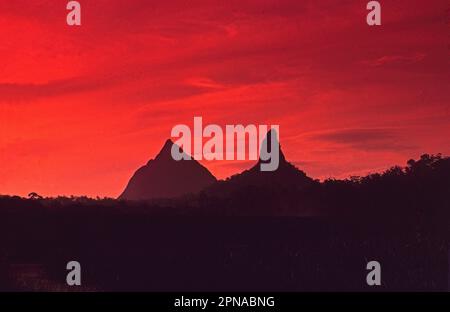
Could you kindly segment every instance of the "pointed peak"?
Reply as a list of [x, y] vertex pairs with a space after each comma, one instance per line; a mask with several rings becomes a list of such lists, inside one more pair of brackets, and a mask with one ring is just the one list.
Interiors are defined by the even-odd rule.
[[[283, 153], [281, 149], [281, 146], [279, 142], [279, 138], [277, 130], [274, 128], [270, 128], [272, 129], [269, 129], [261, 145], [260, 155], [261, 155], [263, 150], [269, 153], [272, 151], [272, 143], [278, 145], [280, 163], [286, 161]], [[259, 162], [265, 162], [260, 158]]]
[[265, 139], [267, 140], [271, 139], [272, 135], [274, 135], [278, 141], [278, 134], [276, 129], [275, 128], [271, 128], [267, 131]]
[[164, 144], [163, 149], [164, 149], [168, 147], [170, 147], [171, 149], [172, 145], [174, 145], [173, 141], [171, 139], [167, 139]]
[[158, 159], [172, 157], [171, 154], [172, 147], [174, 144], [172, 140], [171, 139], [167, 139], [164, 144], [162, 148], [155, 158], [156, 159]]
[[121, 199], [138, 200], [144, 200], [158, 198], [173, 198], [190, 194], [194, 194], [199, 192], [216, 181], [216, 179], [206, 168], [196, 161], [177, 161], [172, 156], [172, 150], [178, 148], [182, 153], [182, 148], [169, 139], [165, 141], [162, 148], [155, 158], [147, 162], [147, 165], [140, 168], [134, 174], [120, 197]]

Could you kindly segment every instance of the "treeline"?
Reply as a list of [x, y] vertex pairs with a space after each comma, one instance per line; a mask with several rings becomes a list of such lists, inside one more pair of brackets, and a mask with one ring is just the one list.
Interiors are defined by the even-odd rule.
[[271, 176], [266, 177], [264, 183], [253, 183], [254, 179], [233, 178], [228, 181], [222, 181], [213, 187], [199, 193], [176, 199], [164, 199], [148, 201], [128, 201], [109, 198], [67, 197], [43, 198], [35, 193], [30, 194], [30, 199], [12, 196], [0, 196], [0, 213], [10, 212], [14, 214], [25, 210], [29, 214], [47, 211], [70, 213], [97, 213], [142, 214], [172, 216], [231, 216], [235, 215], [262, 216], [331, 216], [347, 218], [390, 218], [394, 219], [403, 218], [450, 220], [450, 157], [424, 154], [417, 160], [409, 160], [406, 167], [395, 166], [382, 173], [376, 173], [361, 177], [353, 177], [343, 180], [330, 179], [323, 181], [290, 179], [292, 172], [285, 176], [281, 173], [273, 178], [276, 182], [270, 183]]

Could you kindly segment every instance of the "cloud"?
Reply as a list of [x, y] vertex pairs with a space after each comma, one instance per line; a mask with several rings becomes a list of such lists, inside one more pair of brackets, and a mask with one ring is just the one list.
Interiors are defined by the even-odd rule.
[[112, 83], [111, 79], [110, 81], [104, 80], [99, 83], [95, 83], [92, 79], [80, 77], [62, 80], [55, 80], [44, 84], [22, 83], [0, 83], [0, 102], [32, 101], [38, 98], [59, 96], [78, 93], [81, 92], [86, 92], [93, 91]]
[[[296, 162], [314, 177], [334, 176], [396, 164], [425, 152], [448, 152], [448, 104], [447, 77], [448, 52], [441, 44], [449, 39], [441, 21], [449, 0], [428, 1], [410, 0], [389, 1], [383, 4], [383, 27], [377, 30], [366, 25], [366, 5], [357, 1], [307, 0], [194, 1], [100, 0], [82, 2], [83, 26], [75, 29], [65, 25], [66, 0], [0, 1], [0, 27], [3, 39], [0, 50], [0, 154], [8, 152], [8, 185], [3, 184], [2, 192], [26, 194], [30, 187], [44, 194], [72, 193], [115, 196], [137, 166], [159, 151], [174, 124], [192, 122], [193, 116], [204, 116], [204, 123], [231, 124], [280, 124], [283, 149], [288, 159]], [[245, 169], [245, 164], [207, 163], [217, 177], [225, 177]], [[47, 156], [45, 141], [56, 147]], [[44, 139], [42, 143], [15, 141], [23, 140]], [[42, 173], [42, 183], [31, 181]], [[59, 148], [62, 141], [68, 148]]]
[[194, 77], [186, 80], [186, 82], [188, 85], [200, 88], [215, 89], [221, 89], [225, 87], [224, 85], [220, 84], [209, 78], [199, 77]]
[[345, 145], [355, 149], [366, 151], [401, 151], [414, 149], [416, 147], [410, 144], [400, 135], [395, 130], [386, 128], [376, 128], [372, 129], [368, 128], [355, 128], [351, 129], [341, 129], [329, 131], [311, 135], [310, 139]]
[[376, 67], [391, 64], [411, 64], [420, 62], [424, 60], [426, 56], [426, 54], [417, 52], [416, 53], [408, 55], [389, 55], [374, 59], [370, 60], [363, 61], [363, 64]]

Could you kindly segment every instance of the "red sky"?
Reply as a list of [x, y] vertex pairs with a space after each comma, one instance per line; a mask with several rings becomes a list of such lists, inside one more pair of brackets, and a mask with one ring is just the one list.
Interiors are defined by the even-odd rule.
[[[205, 124], [279, 124], [282, 148], [287, 158], [314, 178], [343, 177], [382, 170], [426, 153], [450, 154], [449, 2], [414, 0], [382, 1], [382, 27], [369, 27], [366, 23], [366, 1], [159, 1], [137, 0], [82, 0], [82, 27], [66, 26], [66, 0], [0, 0], [0, 194], [25, 195], [33, 191], [48, 196], [60, 195], [116, 196], [121, 193], [132, 173], [156, 154], [170, 135], [171, 127], [181, 123], [192, 125], [194, 116], [202, 116]], [[252, 163], [223, 161], [219, 162], [203, 162], [217, 177], [223, 178], [249, 167]]]

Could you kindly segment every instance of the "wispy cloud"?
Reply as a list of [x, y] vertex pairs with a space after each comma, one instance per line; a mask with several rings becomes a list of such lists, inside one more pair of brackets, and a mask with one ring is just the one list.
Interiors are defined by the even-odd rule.
[[388, 55], [377, 58], [376, 59], [366, 60], [362, 62], [363, 64], [376, 67], [391, 64], [411, 64], [423, 61], [425, 59], [426, 55], [426, 54], [418, 52], [415, 52], [417, 53], [406, 55]]
[[200, 88], [217, 89], [221, 89], [225, 87], [225, 86], [209, 78], [203, 77], [193, 77], [188, 79], [187, 78], [186, 82], [188, 85]]
[[395, 129], [383, 128], [376, 128], [372, 129], [368, 128], [354, 128], [352, 129], [340, 129], [328, 131], [310, 135], [309, 139], [323, 141], [339, 144], [346, 145], [352, 148], [367, 151], [399, 151], [410, 150], [416, 147], [409, 143], [400, 135], [399, 135]]

